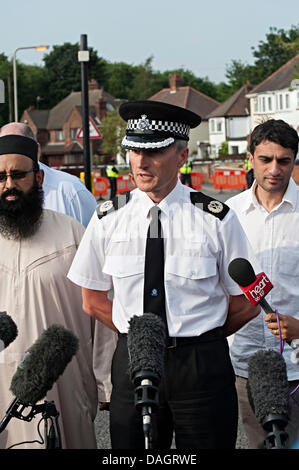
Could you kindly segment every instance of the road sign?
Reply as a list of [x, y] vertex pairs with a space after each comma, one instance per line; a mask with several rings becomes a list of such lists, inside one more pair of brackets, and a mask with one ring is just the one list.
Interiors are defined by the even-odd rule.
[[[101, 139], [102, 137], [102, 136], [95, 124], [91, 117], [89, 117], [89, 135], [90, 139]], [[81, 128], [77, 134], [77, 139], [83, 139], [83, 127], [81, 127]]]

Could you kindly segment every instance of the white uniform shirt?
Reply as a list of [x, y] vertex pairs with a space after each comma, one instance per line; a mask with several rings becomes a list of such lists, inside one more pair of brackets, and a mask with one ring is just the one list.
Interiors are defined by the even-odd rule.
[[94, 211], [97, 205], [96, 199], [92, 194], [85, 186], [81, 180], [75, 176], [62, 171], [51, 168], [39, 162], [40, 169], [44, 170], [44, 180], [43, 184], [44, 196], [44, 208], [53, 210], [70, 216], [76, 219], [85, 227], [87, 226]]
[[[170, 336], [196, 336], [224, 324], [226, 320], [228, 304], [228, 294], [239, 296], [242, 292], [230, 277], [227, 270], [229, 262], [236, 257], [243, 257], [252, 260], [252, 253], [245, 235], [233, 211], [229, 212], [222, 220], [190, 203], [190, 189], [178, 181], [173, 191], [157, 205], [161, 210], [161, 222], [164, 236], [166, 312]], [[82, 239], [68, 275], [73, 282], [86, 288], [105, 291], [114, 286], [114, 294], [112, 318], [117, 329], [122, 333], [128, 332], [128, 320], [134, 315], [143, 315], [143, 290], [146, 237], [150, 220], [149, 211], [155, 204], [143, 191], [136, 189], [131, 192], [130, 201], [123, 207], [99, 219], [95, 213]]]
[[[269, 278], [274, 287], [267, 295], [266, 300], [273, 309], [277, 309], [282, 314], [287, 314], [299, 319], [299, 188], [291, 178], [282, 202], [269, 213], [263, 206], [259, 204], [255, 195], [256, 181], [250, 189], [230, 199], [226, 202], [237, 214], [257, 258], [263, 270]], [[280, 350], [280, 342], [271, 333], [264, 320], [264, 311], [262, 314], [252, 320], [235, 334], [233, 343], [231, 347], [231, 355], [236, 374], [244, 377], [248, 377], [247, 366], [249, 357], [262, 348]], [[299, 379], [299, 370], [298, 365], [292, 363], [290, 359], [291, 349], [289, 345], [285, 343], [283, 356], [287, 364], [289, 380]]]

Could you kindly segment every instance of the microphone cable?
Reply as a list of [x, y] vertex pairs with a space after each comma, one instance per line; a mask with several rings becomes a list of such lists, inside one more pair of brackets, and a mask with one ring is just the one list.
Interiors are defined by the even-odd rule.
[[[275, 312], [277, 320], [279, 336], [280, 346], [280, 354], [282, 355], [283, 353], [285, 342], [282, 338], [281, 328], [280, 324], [279, 313], [275, 308]], [[290, 396], [296, 405], [299, 407], [299, 403], [294, 396], [299, 389], [299, 384], [298, 384], [293, 391], [290, 392]], [[299, 346], [298, 345], [295, 349], [299, 348]]]
[[37, 443], [41, 445], [43, 445], [45, 441], [40, 431], [40, 426], [42, 422], [45, 418], [42, 417], [38, 423], [37, 428], [38, 433], [41, 440], [40, 441], [36, 440], [30, 441], [23, 441], [19, 443], [14, 444], [8, 447], [7, 450], [11, 449], [18, 446], [25, 444], [30, 444]]
[[[37, 425], [37, 430], [40, 440], [24, 441], [14, 444], [8, 447], [7, 450], [11, 449], [18, 446], [25, 444], [31, 444], [36, 443], [41, 445], [46, 444], [45, 449], [62, 449], [61, 438], [61, 434], [58, 420], [59, 416], [59, 413], [56, 409], [54, 402], [49, 402], [45, 401], [43, 406], [45, 407], [45, 411], [42, 412], [42, 416]], [[45, 438], [41, 435], [40, 426], [44, 420], [44, 434]], [[51, 425], [49, 429], [49, 424]], [[50, 423], [48, 423], [49, 419]]]

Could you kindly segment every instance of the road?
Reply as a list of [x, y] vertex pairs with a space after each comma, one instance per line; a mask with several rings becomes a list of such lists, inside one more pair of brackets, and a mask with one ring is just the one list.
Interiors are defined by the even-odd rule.
[[[96, 418], [95, 422], [95, 426], [97, 438], [97, 444], [99, 449], [110, 449], [111, 447], [110, 439], [109, 434], [109, 411], [99, 411]], [[238, 194], [241, 190], [214, 190], [212, 185], [207, 184], [203, 184], [201, 191], [210, 196], [223, 202], [225, 202], [228, 198]], [[243, 431], [241, 422], [239, 422], [238, 433], [238, 437], [237, 441], [236, 448], [240, 449], [244, 449], [248, 448], [248, 442], [246, 437]], [[229, 344], [233, 338], [229, 337]]]

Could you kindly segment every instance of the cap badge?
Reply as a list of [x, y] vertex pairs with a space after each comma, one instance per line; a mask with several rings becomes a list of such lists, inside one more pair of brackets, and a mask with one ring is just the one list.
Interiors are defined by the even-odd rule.
[[113, 208], [113, 202], [112, 200], [108, 200], [103, 203], [102, 203], [100, 207], [100, 211], [103, 212], [108, 211]]
[[148, 120], [146, 115], [142, 115], [137, 124], [137, 128], [142, 131], [148, 130], [150, 126], [149, 120]]
[[219, 201], [215, 200], [213, 201], [212, 201], [208, 204], [208, 208], [210, 212], [214, 213], [218, 213], [222, 212], [223, 208], [223, 204]]

